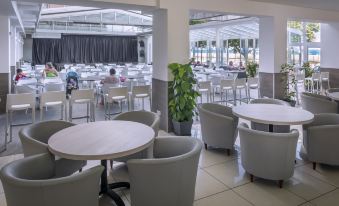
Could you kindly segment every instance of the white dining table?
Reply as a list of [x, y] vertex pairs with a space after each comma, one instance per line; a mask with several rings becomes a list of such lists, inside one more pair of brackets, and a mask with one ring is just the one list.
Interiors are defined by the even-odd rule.
[[62, 130], [56, 133], [49, 139], [48, 144], [49, 150], [58, 157], [74, 160], [101, 160], [101, 165], [105, 168], [101, 178], [101, 187], [100, 194], [105, 194], [112, 198], [118, 206], [124, 206], [124, 203], [119, 195], [115, 193], [112, 189], [123, 187], [129, 188], [129, 183], [123, 182], [108, 184], [107, 177], [107, 160], [115, 159], [133, 154], [143, 150], [153, 144], [155, 134], [153, 129], [146, 125], [139, 123], [127, 121], [99, 121], [73, 126]]
[[307, 124], [312, 122], [314, 118], [314, 114], [305, 110], [298, 108], [280, 105], [268, 104], [248, 104], [244, 105], [234, 106], [232, 110], [234, 115], [240, 118], [248, 120], [253, 122], [265, 124], [269, 124], [269, 131], [273, 133], [273, 125], [300, 125]]

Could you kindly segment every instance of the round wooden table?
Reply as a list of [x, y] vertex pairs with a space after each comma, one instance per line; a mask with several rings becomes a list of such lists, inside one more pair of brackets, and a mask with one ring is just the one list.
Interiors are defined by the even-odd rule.
[[73, 160], [101, 160], [101, 164], [105, 169], [101, 177], [101, 189], [100, 194], [106, 194], [114, 200], [118, 206], [124, 206], [124, 203], [120, 197], [112, 189], [123, 187], [129, 188], [129, 183], [123, 182], [108, 184], [107, 177], [107, 160], [109, 160], [133, 154], [149, 147], [153, 142], [155, 134], [151, 127], [139, 123], [126, 121], [101, 121], [84, 124], [81, 124], [64, 129], [54, 134], [48, 141], [49, 150], [54, 154], [60, 157]]
[[269, 131], [273, 133], [273, 125], [299, 125], [306, 124], [312, 122], [314, 118], [313, 114], [305, 110], [297, 108], [287, 106], [270, 104], [248, 104], [244, 105], [233, 107], [233, 114], [238, 117], [241, 118], [258, 123], [267, 124], [269, 125]]

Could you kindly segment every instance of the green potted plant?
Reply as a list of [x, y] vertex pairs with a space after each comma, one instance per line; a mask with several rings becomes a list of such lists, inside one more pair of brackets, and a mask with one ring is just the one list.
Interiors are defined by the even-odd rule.
[[285, 85], [285, 95], [283, 100], [288, 102], [292, 105], [290, 106], [295, 106], [296, 104], [295, 98], [296, 94], [296, 89], [297, 83], [294, 72], [294, 66], [289, 64], [283, 64], [281, 67], [280, 73], [284, 74], [281, 80], [283, 85], [284, 83]]
[[248, 62], [250, 61], [246, 62], [246, 72], [248, 77], [252, 77], [254, 78], [257, 74], [257, 69], [259, 65], [255, 62]]
[[191, 66], [192, 61], [186, 64], [173, 63], [168, 66], [173, 76], [173, 82], [170, 82], [169, 87], [169, 112], [173, 122], [174, 132], [178, 135], [191, 135], [191, 130], [193, 122], [193, 117], [195, 113], [196, 103], [196, 99], [199, 95], [199, 93], [193, 89], [196, 82]]

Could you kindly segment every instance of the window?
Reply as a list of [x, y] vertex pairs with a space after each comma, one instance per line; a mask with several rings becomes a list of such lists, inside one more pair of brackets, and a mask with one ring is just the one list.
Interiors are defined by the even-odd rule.
[[292, 21], [288, 21], [287, 27], [288, 37], [288, 50], [287, 48], [288, 56], [288, 63], [301, 66], [305, 62], [309, 62], [313, 65], [320, 65], [320, 48], [321, 36], [320, 32], [321, 24], [319, 23], [312, 22]]

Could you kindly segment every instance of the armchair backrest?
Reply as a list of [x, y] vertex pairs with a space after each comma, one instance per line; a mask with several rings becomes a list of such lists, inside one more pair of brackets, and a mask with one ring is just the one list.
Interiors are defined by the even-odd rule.
[[152, 127], [155, 133], [155, 137], [156, 136], [158, 135], [160, 120], [160, 116], [157, 114], [152, 112], [146, 111], [130, 111], [132, 112], [127, 112], [119, 114], [120, 115], [115, 116], [114, 120], [118, 120], [129, 121], [137, 122]]
[[338, 111], [338, 104], [327, 97], [322, 95], [307, 93], [306, 94], [305, 92], [301, 94], [301, 102], [302, 108], [313, 113], [313, 114], [328, 113], [337, 113]]
[[131, 204], [135, 206], [142, 206], [146, 205], [151, 206], [184, 206], [193, 205], [195, 191], [195, 187], [198, 165], [200, 153], [202, 146], [200, 141], [191, 137], [167, 137], [155, 139], [154, 150], [155, 159], [139, 159], [129, 160], [127, 163], [130, 177], [131, 189]]
[[273, 180], [285, 180], [293, 175], [296, 150], [297, 142], [299, 135], [298, 131], [294, 130], [289, 133], [273, 133], [260, 131], [249, 129], [246, 124], [243, 123], [238, 127], [239, 131], [241, 150], [241, 154], [242, 164], [246, 171], [255, 176]]
[[19, 131], [19, 136], [22, 144], [24, 155], [25, 157], [37, 154], [46, 153], [48, 153], [48, 146], [47, 144], [50, 137], [57, 132], [61, 130], [76, 125], [74, 124], [69, 122], [61, 121], [44, 121], [46, 122], [42, 122], [30, 125], [23, 128]]

